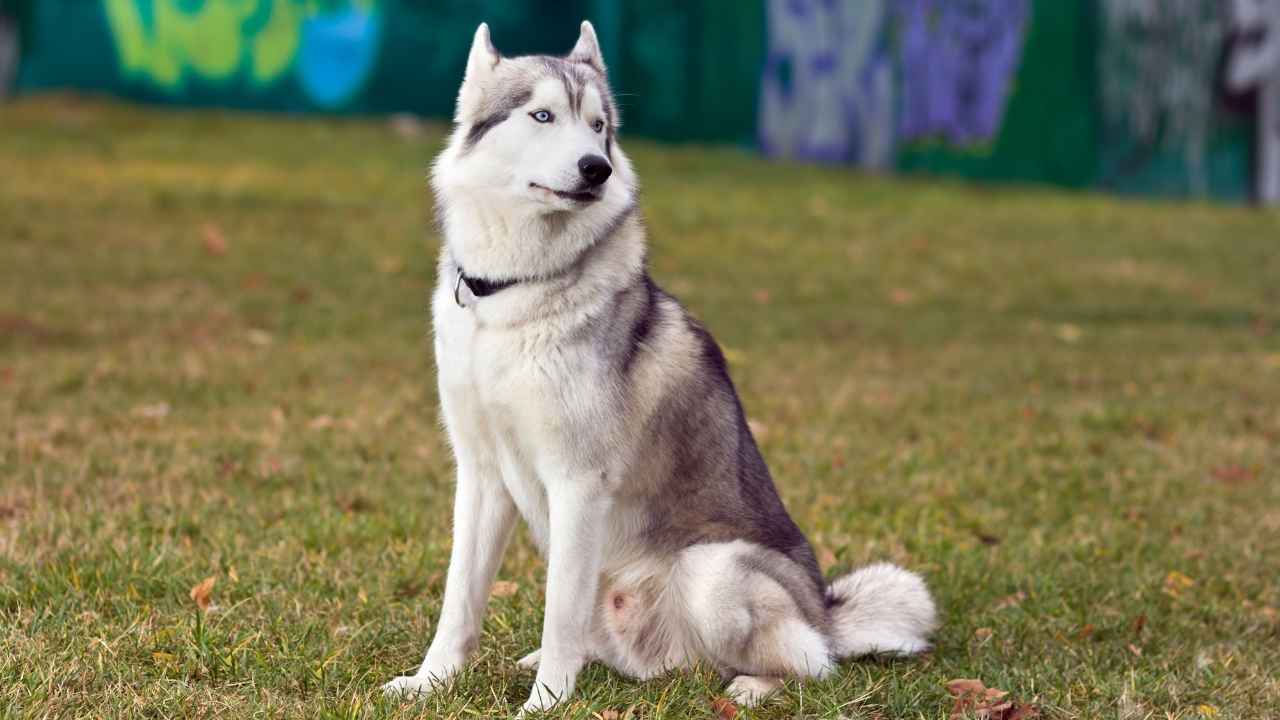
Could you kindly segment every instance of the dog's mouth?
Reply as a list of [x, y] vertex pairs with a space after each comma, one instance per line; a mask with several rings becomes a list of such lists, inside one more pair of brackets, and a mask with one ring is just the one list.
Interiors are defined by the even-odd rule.
[[543, 191], [551, 193], [560, 198], [582, 203], [590, 203], [600, 200], [603, 194], [601, 189], [590, 190], [568, 191], [556, 190], [530, 181], [529, 186]]

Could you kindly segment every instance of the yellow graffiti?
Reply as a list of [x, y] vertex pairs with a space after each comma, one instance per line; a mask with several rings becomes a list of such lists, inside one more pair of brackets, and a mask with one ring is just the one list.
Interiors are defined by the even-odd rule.
[[[226, 80], [244, 71], [255, 84], [264, 85], [277, 79], [290, 69], [298, 54], [302, 21], [320, 12], [322, 0], [118, 0], [103, 0], [107, 18], [116, 41], [121, 67], [127, 72], [144, 76], [159, 85], [172, 90], [180, 90], [187, 76], [192, 75], [211, 80]], [[354, 0], [354, 5], [366, 5], [370, 0]]]

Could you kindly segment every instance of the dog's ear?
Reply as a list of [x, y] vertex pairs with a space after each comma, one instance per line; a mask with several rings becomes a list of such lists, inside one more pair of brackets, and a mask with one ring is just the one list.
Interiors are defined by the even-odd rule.
[[605, 65], [595, 31], [590, 21], [584, 20], [581, 25], [580, 36], [572, 50], [566, 58], [572, 62], [579, 62], [587, 64], [593, 67], [602, 74], [606, 73]]
[[464, 81], [466, 83], [487, 78], [502, 58], [492, 43], [487, 23], [481, 23], [475, 32], [469, 55]]
[[460, 122], [481, 106], [485, 87], [501, 58], [491, 41], [488, 25], [482, 22], [476, 30], [468, 59], [463, 82], [459, 91], [456, 110], [456, 119]]

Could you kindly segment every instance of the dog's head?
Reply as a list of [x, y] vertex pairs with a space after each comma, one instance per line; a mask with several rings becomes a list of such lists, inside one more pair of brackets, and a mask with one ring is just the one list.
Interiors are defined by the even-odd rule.
[[437, 163], [434, 178], [435, 189], [447, 199], [460, 192], [496, 195], [504, 207], [525, 208], [537, 213], [591, 213], [632, 194], [630, 169], [615, 144], [618, 112], [607, 82], [605, 64], [591, 23], [583, 21], [579, 40], [565, 57], [543, 56], [502, 57], [491, 42], [487, 25], [481, 24], [475, 34], [457, 103], [454, 133], [449, 147]]

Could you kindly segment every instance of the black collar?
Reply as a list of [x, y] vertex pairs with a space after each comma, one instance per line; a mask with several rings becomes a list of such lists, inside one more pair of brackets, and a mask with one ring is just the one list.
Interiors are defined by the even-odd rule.
[[454, 292], [455, 302], [461, 307], [465, 307], [460, 294], [461, 285], [465, 284], [469, 291], [477, 298], [486, 297], [513, 286], [518, 283], [519, 279], [490, 280], [467, 275], [460, 266], [455, 265], [458, 275]]

